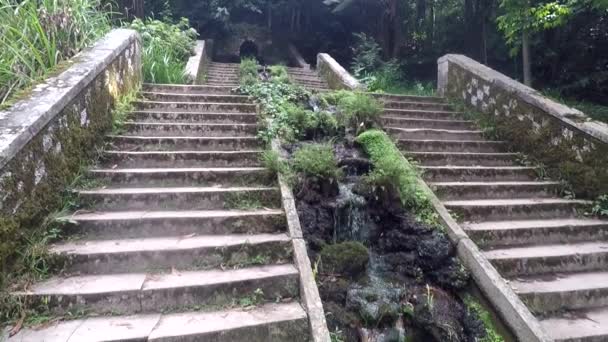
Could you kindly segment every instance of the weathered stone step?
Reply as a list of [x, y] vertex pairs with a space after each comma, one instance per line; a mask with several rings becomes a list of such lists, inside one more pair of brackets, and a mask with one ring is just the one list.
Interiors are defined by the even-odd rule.
[[133, 103], [136, 109], [140, 111], [170, 111], [183, 112], [187, 111], [194, 112], [217, 113], [256, 113], [256, 104], [240, 103], [213, 103], [209, 102], [203, 103], [181, 102], [171, 102], [149, 101], [137, 101]]
[[590, 242], [586, 243], [557, 244], [549, 245], [539, 245], [524, 247], [516, 247], [497, 249], [484, 252], [485, 255], [504, 277], [512, 278], [529, 275], [533, 275], [604, 270], [608, 267], [608, 242]]
[[164, 84], [145, 84], [142, 86], [142, 90], [148, 92], [161, 92], [188, 94], [210, 94], [231, 95], [234, 89], [233, 87], [225, 86], [196, 85], [186, 85]]
[[230, 75], [230, 76], [223, 74], [225, 75], [218, 75], [208, 74], [206, 80], [206, 82], [211, 83], [236, 83], [240, 82], [238, 76], [234, 75]]
[[164, 137], [173, 137], [177, 136], [184, 137], [199, 137], [203, 136], [210, 137], [236, 137], [234, 136], [244, 137], [248, 136], [251, 137], [257, 134], [258, 124], [219, 124], [197, 123], [164, 123], [142, 122], [127, 122], [122, 125], [126, 132], [131, 135], [141, 136]]
[[93, 312], [97, 315], [109, 314], [120, 315], [174, 311], [187, 307], [223, 306], [232, 304], [231, 300], [236, 298], [250, 296], [258, 289], [262, 290], [261, 299], [272, 302], [278, 298], [297, 298], [299, 293], [298, 270], [291, 263], [283, 265], [266, 265], [226, 270], [174, 271], [170, 273], [136, 273], [66, 277], [56, 277], [29, 287], [27, 291], [13, 294], [35, 305], [42, 304], [53, 314], [64, 315], [69, 312]]
[[442, 103], [437, 103], [413, 101], [385, 101], [383, 106], [387, 109], [394, 109], [417, 110], [440, 111], [452, 111], [452, 106], [448, 104]]
[[448, 111], [432, 110], [410, 109], [403, 109], [385, 108], [383, 112], [385, 116], [394, 116], [413, 119], [445, 120], [465, 120], [463, 112]]
[[465, 224], [463, 228], [467, 231], [468, 235], [481, 247], [493, 247], [525, 245], [537, 243], [551, 244], [580, 242], [589, 241], [608, 240], [608, 221], [589, 219], [548, 219], [546, 220], [532, 220], [516, 221], [512, 220], [502, 221], [495, 221]]
[[235, 81], [229, 81], [231, 82], [223, 81], [217, 81], [213, 80], [215, 81], [208, 81], [204, 82], [208, 85], [213, 86], [227, 86], [233, 88], [237, 88], [240, 86], [239, 82]]
[[292, 249], [289, 237], [285, 234], [260, 234], [252, 235], [241, 235], [180, 236], [174, 237], [104, 240], [84, 240], [68, 242], [51, 246], [50, 253], [60, 257], [62, 261], [60, 265], [66, 274], [90, 275], [169, 271], [173, 269], [182, 270], [200, 270], [224, 267], [233, 267], [263, 261], [267, 264], [282, 264], [291, 261]]
[[488, 199], [515, 198], [546, 198], [555, 197], [558, 193], [561, 183], [557, 182], [489, 182], [443, 182], [429, 183], [438, 197], [443, 200]]
[[286, 220], [284, 211], [279, 209], [260, 209], [256, 210], [227, 210], [205, 211], [138, 211], [104, 212], [78, 212], [65, 217], [59, 218], [59, 222], [73, 222], [69, 230], [81, 238], [89, 240], [112, 239], [132, 239], [140, 237], [159, 237], [205, 235], [240, 234], [270, 234], [284, 232], [286, 228]]
[[418, 128], [409, 128], [385, 127], [386, 132], [400, 139], [425, 140], [437, 140], [460, 141], [484, 140], [483, 131], [475, 130], [452, 130], [440, 129]]
[[157, 151], [186, 150], [217, 150], [230, 151], [234, 150], [245, 149], [252, 150], [262, 148], [263, 142], [255, 137], [224, 136], [220, 137], [193, 137], [175, 136], [159, 137], [137, 136], [113, 135], [108, 137], [111, 146], [116, 149], [131, 151]]
[[514, 166], [514, 159], [519, 155], [515, 153], [482, 153], [460, 152], [410, 152], [406, 154], [412, 157], [419, 161], [422, 165], [429, 166], [443, 166], [447, 165], [462, 166]]
[[465, 120], [456, 120], [428, 119], [410, 118], [398, 116], [383, 115], [381, 119], [384, 126], [390, 126], [402, 128], [423, 128], [440, 129], [463, 130], [473, 130], [477, 127], [473, 121]]
[[229, 124], [248, 123], [253, 124], [257, 122], [258, 118], [257, 114], [251, 113], [206, 113], [184, 112], [172, 112], [150, 111], [138, 111], [130, 114], [129, 118], [134, 121], [139, 122], [162, 122], [185, 123], [216, 123]]
[[233, 151], [139, 151], [131, 152], [110, 150], [103, 153], [103, 163], [123, 168], [164, 168], [173, 167], [177, 168], [200, 167], [256, 167], [261, 165], [260, 159], [262, 151], [258, 150], [248, 151], [243, 150]]
[[439, 103], [445, 103], [445, 99], [441, 97], [428, 96], [405, 95], [382, 93], [365, 93], [371, 96], [375, 97], [383, 101], [404, 102], [418, 102]]
[[219, 67], [209, 67], [205, 75], [206, 77], [213, 76], [225, 76], [223, 75], [230, 76], [237, 76], [239, 71], [238, 68], [234, 68], [230, 67], [229, 68]]
[[608, 306], [608, 272], [602, 271], [598, 272], [568, 273], [549, 276], [532, 276], [519, 278], [510, 281], [510, 285], [514, 290], [524, 301], [533, 313], [538, 314], [543, 314], [565, 310], [587, 309]]
[[201, 102], [224, 103], [246, 103], [250, 102], [250, 98], [248, 96], [238, 95], [228, 95], [206, 94], [175, 93], [165, 92], [143, 92], [139, 93], [148, 101], [165, 102]]
[[127, 188], [86, 190], [78, 191], [79, 199], [84, 207], [99, 210], [163, 210], [167, 209], [196, 210], [241, 209], [241, 207], [280, 208], [280, 192], [278, 188], [270, 187], [176, 187], [159, 187], [157, 188]]
[[562, 313], [558, 315], [543, 319], [540, 322], [543, 328], [555, 342], [602, 342], [608, 340], [608, 307], [604, 307], [596, 309], [568, 312]]
[[238, 308], [209, 312], [194, 311], [180, 313], [98, 317], [72, 321], [52, 322], [39, 329], [22, 329], [19, 333], [7, 340], [11, 342], [37, 342], [41, 341], [70, 342], [94, 341], [99, 342], [134, 341], [169, 342], [173, 341], [196, 342], [203, 341], [226, 342], [242, 341], [255, 342], [281, 341], [308, 342], [310, 337], [307, 314], [297, 302], [269, 304], [252, 308]]
[[443, 203], [447, 208], [455, 212], [466, 222], [474, 222], [504, 220], [544, 219], [563, 218], [571, 218], [578, 215], [577, 210], [585, 209], [591, 204], [587, 201], [552, 198], [548, 199], [541, 198], [537, 199], [507, 199], [477, 200], [447, 201]]
[[300, 74], [296, 74], [290, 73], [289, 76], [291, 79], [297, 82], [301, 82], [320, 83], [325, 83], [325, 80], [324, 80], [317, 75], [311, 74], [313, 75]]
[[507, 144], [505, 142], [495, 141], [457, 141], [435, 140], [398, 139], [397, 145], [398, 143], [399, 148], [407, 152], [458, 152], [481, 153], [495, 153], [506, 149]]
[[486, 166], [421, 166], [420, 168], [423, 173], [425, 180], [433, 182], [465, 182], [488, 181], [530, 181], [535, 179], [537, 175], [534, 167], [514, 166], [498, 166], [494, 167]]
[[194, 184], [198, 186], [233, 186], [237, 185], [264, 186], [272, 185], [276, 183], [276, 176], [266, 169], [258, 167], [220, 167], [206, 168], [202, 167], [192, 168], [176, 168], [172, 166], [167, 168], [131, 168], [95, 169], [89, 171], [89, 175], [93, 179], [99, 180], [110, 187], [147, 187], [162, 186], [177, 187], [186, 186]]

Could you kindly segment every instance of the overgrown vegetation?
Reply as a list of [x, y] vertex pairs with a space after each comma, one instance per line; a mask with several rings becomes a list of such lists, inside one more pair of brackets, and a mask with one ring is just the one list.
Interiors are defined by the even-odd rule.
[[483, 339], [482, 339], [477, 342], [505, 342], [505, 340], [497, 331], [494, 325], [493, 320], [489, 312], [482, 307], [475, 299], [473, 296], [467, 295], [463, 300], [467, 310], [474, 315], [478, 317], [481, 321], [483, 323], [486, 335]]
[[387, 134], [379, 130], [369, 130], [359, 135], [356, 140], [363, 148], [369, 156], [372, 162], [374, 167], [367, 177], [368, 183], [374, 187], [384, 191], [397, 191], [404, 207], [412, 211], [416, 216], [419, 221], [432, 225], [438, 226], [438, 217], [426, 192], [420, 185], [419, 180], [420, 176], [418, 171], [408, 160], [404, 158], [399, 150]]
[[282, 65], [273, 65], [268, 68], [271, 76], [273, 80], [277, 82], [284, 83], [290, 83], [288, 72], [286, 67]]
[[328, 144], [309, 144], [302, 147], [295, 152], [291, 164], [294, 170], [303, 174], [308, 177], [314, 177], [320, 179], [335, 181], [339, 180], [342, 176], [341, 170], [337, 164], [332, 146]]
[[591, 212], [594, 215], [602, 217], [608, 217], [608, 194], [604, 194], [604, 195], [599, 196], [596, 201], [594, 201]]
[[142, 57], [143, 67], [143, 73], [145, 82], [155, 83], [176, 84], [185, 83], [185, 67], [188, 59], [193, 53], [197, 32], [191, 28], [187, 19], [183, 18], [175, 24], [158, 20], [148, 19], [144, 20], [136, 19], [128, 26], [138, 31], [141, 35], [143, 42], [143, 53]]
[[239, 66], [239, 79], [241, 86], [251, 86], [255, 84], [259, 81], [258, 68], [258, 63], [256, 59], [252, 58], [243, 58]]
[[376, 126], [383, 111], [383, 106], [379, 101], [368, 95], [358, 92], [340, 91], [329, 95], [324, 98], [330, 103], [335, 103], [337, 107], [337, 118], [340, 125], [351, 130], [356, 134], [369, 128]]
[[77, 1], [61, 0], [0, 0], [0, 69], [0, 105], [5, 103], [31, 85], [43, 79], [55, 70], [61, 62], [70, 58], [109, 31], [110, 25], [108, 9], [101, 0], [81, 0]]
[[112, 130], [114, 134], [118, 134], [122, 132], [124, 124], [127, 119], [128, 114], [132, 113], [134, 109], [133, 102], [138, 98], [139, 89], [133, 89], [117, 99], [115, 106], [111, 113], [112, 117]]

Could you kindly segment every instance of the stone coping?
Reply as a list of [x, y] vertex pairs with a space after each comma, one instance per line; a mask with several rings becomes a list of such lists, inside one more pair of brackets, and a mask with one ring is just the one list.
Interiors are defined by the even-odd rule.
[[363, 85], [346, 70], [333, 58], [328, 53], [319, 53], [317, 56], [317, 68], [319, 75], [327, 81], [330, 88], [337, 89], [364, 90], [367, 88]]
[[[307, 252], [306, 242], [303, 237], [301, 226], [292, 190], [282, 175], [278, 174], [278, 180], [281, 192], [283, 206], [287, 218], [288, 232], [291, 239], [294, 250], [294, 262], [299, 272], [300, 284], [300, 293], [305, 310], [308, 315], [312, 342], [330, 342], [331, 340], [325, 317], [323, 306]], [[278, 140], [274, 139], [271, 144], [272, 151], [282, 155], [282, 150]]]
[[4, 111], [0, 111], [0, 170], [16, 156], [18, 152], [70, 103], [134, 41], [140, 39], [137, 31], [126, 29], [115, 29], [110, 32], [90, 48], [85, 49], [70, 60], [74, 64], [59, 75], [48, 79], [43, 83], [34, 87], [31, 96], [17, 103]]
[[442, 66], [451, 63], [458, 65], [467, 71], [484, 80], [510, 93], [514, 96], [552, 116], [561, 121], [565, 124], [586, 134], [604, 143], [608, 144], [608, 124], [593, 120], [580, 111], [557, 102], [546, 97], [536, 90], [521, 83], [470, 58], [463, 55], [453, 54], [448, 54], [438, 59], [440, 73], [438, 81], [438, 90], [439, 94], [443, 94], [447, 86], [447, 79], [442, 81], [442, 77], [447, 77], [447, 75], [441, 76]]
[[205, 44], [206, 44], [204, 40], [197, 40], [194, 51], [196, 54], [190, 57], [185, 68], [185, 72], [187, 83], [193, 84], [197, 84], [199, 78], [203, 67], [205, 50]]

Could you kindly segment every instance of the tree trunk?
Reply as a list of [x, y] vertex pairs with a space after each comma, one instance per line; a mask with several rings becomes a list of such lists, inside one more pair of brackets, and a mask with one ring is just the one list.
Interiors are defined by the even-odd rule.
[[267, 6], [267, 27], [269, 30], [272, 29], [272, 6], [270, 2], [269, 2]]
[[523, 70], [524, 84], [531, 87], [532, 85], [531, 61], [530, 49], [529, 33], [524, 30], [522, 36], [522, 48], [523, 66]]

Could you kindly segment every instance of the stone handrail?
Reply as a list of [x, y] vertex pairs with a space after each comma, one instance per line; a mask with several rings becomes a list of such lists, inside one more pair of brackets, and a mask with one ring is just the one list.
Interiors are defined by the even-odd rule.
[[347, 71], [333, 58], [329, 54], [323, 53], [319, 53], [317, 56], [317, 68], [318, 74], [326, 80], [331, 89], [365, 90], [365, 87]]
[[465, 56], [449, 54], [438, 59], [438, 91], [439, 95], [464, 101], [466, 105], [490, 116], [496, 124], [498, 134], [517, 148], [554, 170], [553, 176], [564, 176], [572, 185], [575, 191], [584, 197], [593, 197], [603, 193], [608, 193], [608, 139], [608, 125], [597, 121], [593, 121], [580, 111], [556, 102], [544, 96], [537, 91]]
[[290, 56], [298, 67], [302, 68], [305, 70], [310, 70], [310, 64], [307, 63], [304, 58], [296, 47], [292, 43], [288, 43], [288, 51]]
[[204, 78], [209, 64], [211, 60], [211, 57], [213, 45], [213, 40], [197, 40], [195, 48], [195, 55], [189, 59], [185, 69], [185, 73], [187, 81], [185, 82], [192, 84], [200, 84], [204, 83]]

